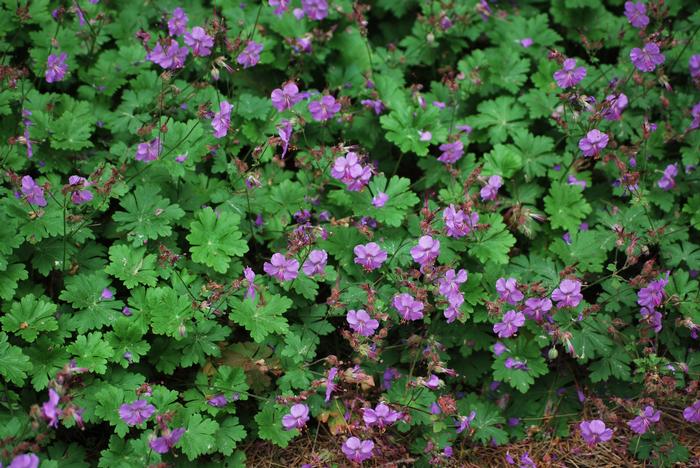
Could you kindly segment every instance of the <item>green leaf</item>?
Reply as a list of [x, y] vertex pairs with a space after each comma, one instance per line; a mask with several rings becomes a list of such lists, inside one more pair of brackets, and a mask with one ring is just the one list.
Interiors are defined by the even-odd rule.
[[[109, 385], [96, 393], [94, 397], [97, 401], [97, 405], [94, 412], [96, 416], [107, 422], [114, 427], [115, 432], [121, 437], [125, 436], [129, 430], [129, 428], [119, 415], [119, 407], [126, 402], [125, 391], [115, 386]], [[145, 427], [145, 422], [139, 426]]]
[[276, 445], [283, 448], [287, 447], [289, 441], [295, 437], [300, 432], [296, 429], [289, 431], [284, 430], [282, 423], [282, 419], [285, 409], [273, 404], [266, 404], [260, 412], [255, 417], [255, 421], [258, 426], [258, 434], [261, 439], [270, 441]]
[[260, 294], [256, 294], [255, 299], [249, 299], [241, 300], [237, 298], [231, 298], [230, 303], [232, 310], [229, 315], [232, 320], [242, 326], [250, 332], [251, 336], [255, 342], [261, 343], [269, 334], [277, 333], [280, 334], [286, 334], [288, 330], [288, 324], [286, 318], [282, 315], [292, 306], [292, 301], [287, 297], [276, 295], [266, 295], [264, 305], [259, 305]]
[[203, 418], [200, 414], [196, 413], [190, 416], [188, 423], [186, 427], [186, 431], [180, 440], [179, 445], [190, 461], [194, 460], [199, 456], [206, 453], [210, 453], [215, 447], [216, 441], [215, 435], [219, 429], [219, 424], [215, 421], [207, 418]]
[[83, 333], [93, 329], [98, 329], [113, 322], [122, 316], [121, 312], [124, 302], [117, 300], [105, 300], [101, 298], [102, 291], [110, 286], [111, 281], [104, 273], [82, 274], [67, 278], [65, 288], [58, 298], [71, 304], [75, 310], [69, 320], [69, 329]]
[[239, 400], [247, 400], [248, 398], [247, 392], [249, 388], [245, 372], [242, 368], [223, 365], [218, 367], [217, 372], [213, 379], [213, 384], [216, 390], [234, 393], [239, 393]]
[[156, 256], [152, 254], [146, 255], [146, 247], [136, 248], [125, 245], [113, 245], [109, 250], [110, 263], [105, 270], [105, 272], [114, 276], [122, 281], [127, 288], [133, 288], [139, 284], [144, 284], [150, 286], [155, 286], [157, 281], [156, 262]]
[[90, 332], [87, 336], [83, 335], [77, 337], [74, 343], [67, 347], [67, 351], [76, 357], [76, 367], [84, 367], [99, 374], [104, 374], [107, 369], [107, 361], [112, 358], [114, 351], [110, 345], [104, 340], [101, 332]]
[[553, 228], [562, 228], [569, 231], [577, 231], [580, 223], [592, 211], [591, 207], [587, 202], [583, 196], [583, 189], [579, 186], [562, 183], [556, 183], [551, 186], [549, 194], [544, 200], [546, 213], [550, 216], [550, 222]]
[[7, 267], [4, 271], [0, 271], [0, 298], [8, 301], [11, 300], [14, 294], [20, 280], [25, 280], [28, 278], [28, 274], [23, 264], [19, 263], [15, 263], [7, 266]]
[[584, 361], [596, 357], [607, 358], [610, 354], [613, 343], [612, 339], [608, 336], [608, 327], [611, 326], [609, 317], [600, 313], [593, 316], [589, 316], [580, 322], [581, 329], [571, 328], [572, 337], [571, 341], [576, 357]]
[[477, 129], [488, 129], [488, 134], [493, 143], [502, 143], [512, 134], [517, 130], [525, 127], [526, 123], [522, 120], [526, 114], [526, 110], [511, 97], [502, 96], [496, 99], [482, 102], [477, 107], [479, 114], [469, 119], [470, 123]]
[[595, 362], [590, 365], [590, 378], [592, 382], [607, 381], [610, 375], [624, 381], [631, 381], [630, 364], [631, 358], [624, 349], [618, 347], [617, 351]]
[[33, 366], [31, 372], [31, 382], [35, 390], [39, 391], [46, 388], [50, 379], [54, 378], [57, 372], [63, 368], [70, 358], [70, 355], [63, 346], [63, 340], [58, 341], [49, 335], [45, 335], [40, 337], [32, 346], [24, 349]]
[[[125, 368], [131, 364], [140, 362], [140, 357], [146, 355], [151, 346], [143, 339], [144, 331], [142, 325], [127, 317], [119, 317], [112, 325], [113, 331], [106, 334], [106, 340], [115, 351], [114, 358]], [[123, 356], [128, 352], [131, 356], [129, 361]]]
[[492, 150], [485, 157], [485, 161], [482, 173], [484, 176], [499, 175], [505, 178], [509, 178], [522, 168], [522, 159], [518, 152], [514, 151], [505, 145], [496, 144]]
[[[400, 108], [392, 111], [388, 114], [380, 117], [380, 122], [383, 128], [388, 131], [385, 134], [385, 138], [399, 147], [402, 152], [413, 152], [419, 156], [427, 156], [430, 142], [443, 142], [447, 137], [447, 129], [441, 126], [439, 119], [439, 112], [435, 107], [430, 107], [424, 111], [420, 110], [414, 111], [410, 108]], [[420, 141], [420, 131], [430, 131], [433, 138], [429, 141]]]
[[[548, 372], [548, 368], [544, 359], [541, 354], [539, 344], [533, 340], [529, 340], [525, 337], [521, 335], [515, 340], [510, 340], [507, 345], [510, 351], [502, 354], [496, 358], [492, 364], [493, 374], [495, 380], [505, 382], [522, 393], [526, 393], [530, 387], [534, 384], [536, 377], [544, 375]], [[527, 369], [505, 368], [505, 361], [510, 357], [526, 364]]]
[[51, 147], [56, 149], [69, 150], [78, 150], [93, 146], [90, 137], [94, 128], [96, 118], [92, 107], [89, 103], [82, 101], [71, 101], [71, 102], [63, 114], [53, 122], [52, 126]]
[[33, 365], [29, 362], [29, 358], [23, 353], [21, 348], [14, 346], [9, 343], [7, 334], [0, 332], [0, 356], [3, 356], [0, 360], [0, 374], [7, 380], [19, 386], [23, 384], [27, 376], [27, 372], [31, 372]]
[[[418, 197], [410, 190], [411, 180], [395, 176], [387, 183], [387, 179], [384, 175], [374, 176], [369, 185], [371, 192], [363, 192], [364, 197], [365, 207], [362, 211], [368, 216], [375, 218], [379, 222], [384, 223], [390, 226], [399, 227], [409, 212], [409, 208], [415, 206], [419, 201]], [[371, 205], [371, 194], [377, 195], [380, 192], [384, 192], [390, 197], [383, 207], [377, 208]]]
[[168, 236], [172, 233], [171, 223], [183, 217], [185, 213], [176, 203], [171, 205], [169, 200], [158, 195], [158, 188], [150, 185], [143, 186], [138, 185], [133, 193], [126, 194], [119, 202], [125, 211], [114, 212], [113, 219], [117, 224], [117, 232], [127, 232], [127, 238], [136, 247], [141, 246], [148, 240]]
[[578, 262], [577, 268], [581, 271], [599, 273], [603, 271], [603, 265], [607, 258], [607, 251], [609, 250], [602, 241], [598, 232], [594, 231], [581, 231], [577, 230], [570, 233], [571, 243], [569, 246], [562, 238], [555, 239], [550, 248], [566, 265], [572, 265]]
[[285, 338], [285, 346], [282, 351], [281, 355], [289, 358], [296, 363], [301, 363], [305, 361], [310, 360], [316, 355], [316, 347], [319, 342], [319, 340], [314, 333], [306, 332], [300, 335], [293, 333], [287, 334]]
[[528, 181], [533, 178], [546, 175], [548, 169], [557, 161], [558, 157], [552, 153], [554, 146], [554, 142], [551, 138], [544, 136], [535, 136], [523, 129], [518, 129], [512, 133], [513, 144], [506, 146], [519, 155], [524, 166], [525, 180]]
[[185, 295], [179, 294], [173, 288], [161, 287], [159, 288], [151, 288], [147, 290], [144, 311], [148, 313], [152, 330], [157, 334], [166, 335], [179, 340], [183, 337], [181, 327], [186, 327], [191, 324], [191, 320], [194, 316], [191, 298]]
[[506, 227], [500, 215], [491, 213], [484, 216], [480, 219], [480, 223], [485, 223], [491, 226], [485, 231], [476, 232], [474, 242], [469, 243], [469, 253], [477, 258], [482, 262], [493, 262], [499, 264], [504, 264], [508, 263], [509, 258], [508, 254], [511, 248], [515, 244], [516, 238], [507, 231]]
[[223, 273], [227, 271], [231, 257], [244, 255], [249, 249], [247, 244], [238, 228], [240, 223], [240, 216], [227, 212], [223, 212], [217, 215], [212, 208], [208, 207], [199, 212], [196, 220], [190, 224], [190, 233], [187, 238], [191, 245], [190, 249], [193, 261], [212, 267], [215, 271]]
[[2, 317], [2, 322], [4, 331], [13, 333], [21, 337], [26, 341], [30, 342], [34, 342], [40, 332], [50, 331], [54, 331], [58, 329], [58, 323], [54, 317], [57, 307], [55, 304], [37, 298], [32, 294], [23, 297], [20, 302], [16, 302], [12, 305], [10, 313]]
[[238, 418], [234, 416], [230, 416], [222, 422], [219, 429], [216, 434], [216, 446], [218, 451], [226, 456], [230, 456], [236, 447], [238, 442], [243, 441], [246, 435], [246, 430], [239, 422]]

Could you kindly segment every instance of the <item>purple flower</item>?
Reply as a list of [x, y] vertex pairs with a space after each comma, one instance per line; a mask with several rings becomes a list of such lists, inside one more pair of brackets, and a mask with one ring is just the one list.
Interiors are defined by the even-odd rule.
[[502, 277], [497, 280], [496, 285], [496, 291], [498, 292], [500, 299], [501, 299], [512, 305], [515, 305], [522, 301], [524, 297], [523, 293], [517, 288], [517, 282], [515, 278], [510, 278], [506, 279]]
[[459, 285], [465, 283], [468, 278], [467, 270], [461, 269], [457, 273], [453, 268], [446, 271], [444, 276], [438, 280], [438, 287], [439, 293], [443, 296], [448, 297], [452, 295], [460, 293], [459, 289]]
[[663, 315], [658, 311], [652, 308], [644, 307], [639, 311], [643, 321], [649, 324], [652, 329], [657, 333], [662, 330], [663, 326], [662, 319], [663, 321]]
[[331, 172], [332, 177], [345, 183], [349, 191], [360, 191], [370, 180], [372, 173], [370, 165], [362, 165], [357, 154], [353, 152], [348, 152], [346, 156], [341, 156], [335, 159]]
[[[356, 463], [360, 463], [371, 458], [374, 446], [374, 442], [371, 440], [362, 440], [354, 436], [349, 438], [342, 444], [342, 451], [349, 460]], [[312, 0], [305, 0], [310, 1]]]
[[271, 99], [273, 106], [280, 112], [291, 108], [302, 99], [302, 97], [299, 92], [298, 86], [294, 83], [287, 83], [281, 88], [274, 89], [271, 94]]
[[63, 80], [67, 71], [67, 63], [66, 65], [67, 54], [64, 52], [57, 56], [51, 53], [48, 57], [47, 62], [47, 68], [45, 74], [45, 80], [49, 83], [59, 82]]
[[525, 301], [525, 308], [523, 311], [526, 317], [535, 320], [539, 322], [543, 320], [552, 307], [552, 303], [550, 299], [545, 297], [546, 298], [530, 298]]
[[475, 212], [466, 212], [460, 208], [458, 211], [452, 203], [443, 212], [443, 219], [444, 221], [446, 234], [450, 237], [459, 238], [466, 236], [474, 229], [478, 222], [480, 216]]
[[[77, 190], [71, 193], [71, 201], [76, 205], [81, 205], [90, 201], [93, 199], [93, 195], [91, 191], [87, 190]], [[82, 188], [91, 185], [84, 177], [74, 175], [69, 177], [69, 185]]]
[[411, 248], [410, 252], [413, 259], [422, 266], [425, 266], [434, 262], [440, 254], [440, 244], [439, 240], [435, 239], [428, 235], [425, 235], [419, 238], [417, 245]]
[[675, 186], [675, 178], [678, 173], [678, 169], [677, 164], [670, 164], [664, 169], [662, 177], [658, 180], [657, 184], [662, 190], [667, 191], [672, 190]]
[[308, 276], [322, 275], [326, 266], [328, 256], [325, 250], [312, 250], [309, 254], [307, 258], [302, 267], [303, 272]]
[[202, 57], [210, 55], [214, 42], [213, 38], [207, 34], [205, 30], [201, 27], [198, 26], [193, 28], [191, 32], [184, 33], [184, 43], [191, 48], [194, 56], [200, 56]]
[[320, 101], [313, 101], [308, 104], [308, 109], [311, 114], [313, 119], [320, 122], [328, 120], [341, 110], [341, 105], [332, 95], [324, 95]]
[[700, 102], [699, 102], [692, 107], [691, 111], [691, 115], [693, 119], [689, 127], [689, 130], [693, 130], [699, 128], [700, 126]]
[[326, 0], [301, 0], [302, 8], [305, 15], [309, 18], [313, 20], [323, 20], [328, 14], [328, 4]]
[[149, 446], [157, 453], [164, 454], [168, 452], [180, 439], [187, 429], [184, 428], [177, 428], [171, 431], [165, 430], [162, 436], [154, 439], [149, 442]]
[[15, 456], [8, 467], [9, 468], [39, 468], [40, 460], [38, 456], [34, 454], [23, 454]]
[[149, 53], [146, 58], [150, 61], [160, 66], [165, 69], [178, 69], [183, 67], [190, 49], [186, 47], [179, 47], [178, 41], [172, 40], [167, 48], [168, 49], [163, 49], [162, 43], [158, 43]]
[[361, 104], [366, 107], [373, 110], [374, 111], [376, 115], [380, 115], [383, 111], [384, 109], [384, 105], [382, 101], [378, 99], [376, 100], [375, 100], [366, 99], [361, 101]]
[[389, 197], [386, 193], [382, 192], [378, 192], [377, 195], [374, 196], [372, 200], [372, 205], [378, 208], [380, 208], [384, 206], [389, 199]]
[[244, 69], [249, 68], [255, 66], [259, 62], [260, 58], [260, 54], [263, 49], [263, 45], [255, 42], [251, 40], [247, 44], [245, 48], [237, 58], [237, 63], [243, 65]]
[[475, 419], [476, 415], [476, 411], [472, 410], [468, 416], [460, 416], [455, 424], [456, 428], [456, 432], [458, 435], [470, 427], [471, 422]]
[[292, 134], [293, 127], [292, 122], [286, 119], [283, 119], [280, 124], [277, 128], [280, 139], [283, 143], [282, 153], [281, 158], [284, 159], [286, 155], [288, 149]]
[[159, 138], [156, 138], [148, 142], [140, 143], [137, 148], [135, 159], [138, 161], [147, 162], [147, 163], [153, 161], [157, 159], [162, 149], [162, 146]]
[[527, 48], [528, 48], [533, 45], [534, 42], [533, 39], [528, 37], [529, 38], [524, 38], [519, 41], [522, 47]]
[[220, 106], [220, 111], [215, 114], [212, 120], [211, 124], [214, 130], [214, 136], [217, 138], [224, 138], [227, 134], [230, 123], [231, 113], [233, 106], [227, 101], [221, 101]]
[[44, 418], [48, 421], [48, 425], [54, 428], [58, 427], [59, 418], [62, 414], [62, 410], [58, 406], [60, 400], [60, 396], [58, 394], [55, 390], [50, 388], [48, 391], [49, 393], [49, 401], [42, 403], [41, 413]]
[[516, 359], [512, 357], [508, 357], [504, 362], [504, 367], [508, 369], [524, 370], [528, 370], [528, 369], [527, 365], [523, 362]]
[[329, 401], [332, 394], [335, 390], [336, 386], [333, 382], [338, 372], [338, 367], [333, 367], [329, 369], [329, 371], [326, 380], [325, 398], [325, 402]]
[[582, 421], [579, 426], [583, 438], [590, 447], [600, 442], [605, 442], [611, 439], [613, 434], [612, 429], [606, 428], [605, 423], [600, 420], [594, 420], [590, 421]]
[[361, 265], [368, 271], [371, 271], [380, 267], [387, 259], [387, 252], [381, 249], [379, 245], [374, 242], [367, 243], [369, 244], [355, 246], [353, 251], [355, 255], [354, 263]]
[[509, 351], [507, 347], [501, 342], [499, 341], [494, 344], [494, 348], [493, 351], [495, 356], [497, 357], [503, 354], [504, 352]]
[[579, 186], [583, 189], [585, 189], [587, 184], [584, 180], [579, 180], [573, 175], [568, 175], [567, 180], [568, 185], [575, 185]]
[[628, 99], [626, 95], [622, 93], [618, 95], [608, 95], [605, 100], [609, 103], [609, 107], [605, 109], [602, 115], [606, 120], [613, 121], [617, 121], [621, 119], [621, 114], [628, 105]]
[[444, 109], [446, 108], [446, 104], [444, 102], [440, 101], [433, 101], [432, 104], [435, 107], [439, 109]]
[[432, 137], [432, 133], [429, 131], [418, 131], [419, 135], [419, 140], [424, 142], [431, 141]]
[[583, 298], [581, 291], [581, 283], [577, 280], [563, 279], [558, 286], [552, 293], [551, 297], [556, 303], [557, 308], [573, 307], [577, 307]]
[[301, 429], [305, 426], [309, 419], [309, 407], [305, 404], [299, 403], [292, 406], [289, 413], [283, 416], [282, 420], [282, 424], [285, 430]]
[[28, 203], [42, 207], [46, 206], [47, 204], [44, 193], [44, 188], [36, 183], [31, 176], [26, 175], [22, 177], [21, 182], [21, 193], [25, 196]]
[[603, 133], [596, 129], [593, 129], [587, 133], [587, 135], [579, 140], [579, 147], [583, 153], [584, 156], [589, 157], [598, 155], [608, 144], [609, 138], [607, 134]]
[[114, 298], [114, 293], [108, 288], [104, 288], [101, 294], [101, 299], [104, 300], [113, 300]]
[[645, 28], [649, 23], [649, 18], [646, 14], [646, 7], [644, 3], [640, 2], [634, 3], [630, 1], [626, 1], [624, 5], [625, 9], [625, 15], [632, 26], [636, 28], [641, 29]]
[[695, 79], [700, 78], [700, 54], [695, 54], [697, 55], [692, 55], [689, 60], [689, 69], [691, 76], [691, 77]]
[[497, 323], [493, 326], [493, 331], [501, 338], [508, 338], [516, 334], [519, 328], [525, 324], [525, 317], [523, 313], [510, 310], [504, 314], [501, 322]]
[[373, 335], [379, 326], [379, 322], [371, 317], [364, 309], [360, 309], [356, 311], [352, 309], [348, 311], [346, 319], [351, 329], [355, 332], [363, 336], [368, 337]]
[[375, 426], [382, 428], [392, 425], [402, 417], [402, 413], [394, 410], [384, 403], [379, 403], [375, 409], [369, 408], [363, 408], [363, 420], [368, 427]]
[[390, 390], [392, 385], [392, 381], [400, 377], [399, 371], [395, 368], [389, 367], [384, 372], [382, 378], [382, 383], [381, 387], [386, 390]]
[[278, 16], [282, 15], [287, 11], [288, 11], [290, 0], [268, 0], [268, 5], [275, 8], [273, 13]]
[[646, 433], [652, 425], [660, 420], [661, 412], [657, 410], [655, 410], [653, 406], [646, 406], [640, 415], [631, 420], [627, 423], [634, 432], [641, 435]]
[[416, 299], [409, 293], [402, 293], [394, 296], [392, 300], [392, 304], [399, 314], [404, 320], [411, 321], [419, 320], [423, 318], [423, 314], [424, 304]]
[[653, 309], [661, 305], [665, 294], [664, 288], [668, 283], [668, 274], [666, 278], [662, 278], [651, 282], [645, 287], [638, 292], [638, 297], [637, 304], [643, 307], [647, 307]]
[[286, 281], [295, 279], [298, 275], [299, 263], [296, 259], [286, 259], [285, 256], [280, 253], [276, 253], [272, 255], [270, 262], [265, 262], [263, 266], [264, 271], [269, 275], [276, 278], [280, 281]]
[[582, 81], [586, 75], [586, 69], [583, 67], [576, 67], [576, 60], [571, 58], [564, 60], [562, 69], [557, 71], [552, 75], [560, 88], [565, 89], [574, 86]]
[[217, 408], [225, 406], [228, 402], [228, 401], [227, 397], [223, 394], [219, 394], [209, 398], [207, 403], [211, 406]]
[[462, 158], [464, 148], [463, 144], [461, 140], [458, 140], [452, 143], [445, 143], [440, 145], [439, 148], [443, 153], [438, 157], [438, 161], [439, 161], [445, 164], [453, 164]]
[[187, 15], [182, 8], [178, 7], [173, 10], [172, 15], [168, 23], [169, 35], [174, 36], [179, 36], [185, 33], [187, 25], [188, 19]]
[[252, 300], [255, 296], [255, 290], [254, 281], [256, 276], [254, 272], [249, 266], [244, 269], [244, 276], [248, 283], [248, 287], [246, 293], [246, 298], [251, 298]]
[[683, 410], [683, 416], [687, 421], [695, 423], [700, 423], [700, 399], [688, 407]]
[[137, 400], [129, 404], [122, 404], [119, 409], [119, 416], [127, 425], [132, 426], [138, 425], [149, 419], [155, 412], [156, 408], [145, 400]]
[[442, 382], [435, 374], [430, 374], [429, 378], [426, 380], [419, 378], [419, 380], [422, 384], [424, 386], [432, 390], [436, 390], [437, 389], [441, 386]]
[[630, 53], [630, 58], [637, 69], [643, 72], [651, 72], [655, 70], [657, 65], [663, 64], [665, 60], [665, 56], [660, 51], [658, 44], [651, 42], [644, 45], [643, 49], [633, 48]]
[[493, 175], [489, 177], [486, 185], [480, 190], [480, 195], [483, 201], [495, 200], [499, 189], [503, 184], [503, 180], [501, 176], [497, 175]]

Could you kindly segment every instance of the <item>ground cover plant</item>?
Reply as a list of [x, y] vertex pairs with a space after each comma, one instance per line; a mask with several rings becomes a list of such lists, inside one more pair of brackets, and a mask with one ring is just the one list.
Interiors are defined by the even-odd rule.
[[9, 467], [260, 466], [397, 466], [478, 466], [481, 452], [493, 465], [550, 466], [600, 466], [604, 463], [695, 466], [700, 463], [700, 285], [700, 179], [696, 170], [700, 157], [700, 15], [694, 2], [573, 0], [520, 2], [414, 0], [112, 1], [1, 0], [0, 5], [0, 301], [0, 463]]

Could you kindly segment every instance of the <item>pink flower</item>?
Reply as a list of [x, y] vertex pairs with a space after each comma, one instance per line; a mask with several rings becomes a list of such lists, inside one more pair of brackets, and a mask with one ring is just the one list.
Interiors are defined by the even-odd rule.
[[27, 175], [22, 177], [21, 182], [21, 193], [25, 196], [28, 203], [42, 207], [46, 206], [47, 204], [44, 193], [44, 188], [37, 184], [32, 177]]
[[58, 406], [60, 400], [60, 396], [58, 394], [55, 390], [50, 388], [48, 392], [49, 392], [49, 400], [42, 404], [41, 413], [44, 418], [48, 421], [48, 425], [54, 428], [58, 427], [59, 418], [60, 418], [62, 414], [62, 410]]
[[237, 62], [245, 68], [249, 68], [255, 66], [259, 62], [260, 58], [260, 54], [264, 47], [262, 44], [249, 40], [245, 48], [237, 58]]
[[368, 337], [373, 335], [379, 326], [379, 322], [371, 317], [364, 309], [360, 309], [358, 310], [349, 310], [346, 319], [352, 330], [360, 335]]
[[611, 439], [613, 434], [612, 429], [606, 428], [605, 423], [600, 420], [593, 420], [591, 421], [582, 421], [579, 426], [583, 439], [591, 446], [601, 442], [605, 442]]
[[178, 36], [184, 34], [186, 30], [188, 19], [187, 15], [182, 8], [177, 7], [173, 11], [172, 16], [168, 23], [169, 34], [172, 36]]
[[268, 5], [275, 8], [273, 13], [278, 16], [282, 15], [287, 11], [288, 11], [290, 0], [268, 0]]
[[149, 446], [156, 452], [162, 454], [166, 453], [179, 441], [182, 436], [187, 430], [184, 428], [178, 428], [171, 431], [167, 430], [169, 429], [164, 430], [161, 436], [150, 441]]
[[459, 285], [465, 283], [468, 278], [467, 270], [461, 269], [457, 273], [454, 268], [446, 271], [444, 276], [438, 280], [438, 289], [440, 294], [446, 297], [459, 293]]
[[575, 86], [585, 78], [586, 74], [586, 69], [583, 67], [576, 67], [576, 60], [571, 58], [564, 60], [562, 69], [555, 72], [553, 76], [559, 87], [563, 89]]
[[554, 290], [551, 295], [552, 299], [557, 302], [556, 304], [557, 308], [573, 307], [577, 307], [583, 298], [581, 291], [581, 283], [576, 280], [565, 279], [560, 282], [559, 287]]
[[295, 279], [298, 275], [299, 263], [296, 259], [286, 259], [285, 256], [280, 253], [276, 253], [272, 255], [270, 262], [265, 262], [262, 269], [269, 275], [276, 278], [280, 281], [286, 281]]
[[501, 299], [512, 305], [515, 305], [522, 301], [524, 297], [523, 293], [517, 288], [517, 282], [515, 278], [499, 278], [496, 283], [496, 291], [498, 292], [500, 299]]
[[283, 416], [282, 420], [282, 424], [285, 430], [300, 429], [305, 426], [309, 419], [309, 406], [299, 403], [292, 406], [289, 413]]
[[371, 458], [374, 446], [374, 442], [371, 440], [362, 440], [354, 436], [349, 438], [342, 444], [342, 451], [349, 460], [356, 463], [361, 463]]
[[205, 30], [201, 27], [198, 26], [193, 28], [191, 32], [184, 33], [184, 43], [192, 49], [193, 55], [202, 57], [210, 55], [214, 42], [213, 38], [207, 34]]
[[405, 293], [400, 293], [402, 294], [395, 295], [392, 301], [393, 306], [404, 320], [413, 321], [423, 319], [423, 314], [424, 304], [414, 298], [411, 294]]
[[660, 51], [658, 44], [651, 42], [644, 45], [643, 49], [633, 48], [630, 53], [630, 58], [637, 69], [643, 72], [651, 72], [655, 70], [657, 65], [662, 65], [665, 61], [665, 56]]
[[162, 149], [162, 146], [159, 138], [155, 138], [149, 142], [141, 143], [137, 146], [137, 149], [135, 158], [137, 161], [148, 162], [146, 163], [153, 161], [157, 159]]
[[165, 50], [160, 42], [149, 52], [146, 58], [150, 61], [161, 66], [163, 69], [178, 69], [183, 67], [190, 49], [186, 47], [179, 47], [178, 41], [172, 40], [169, 45]]
[[380, 267], [387, 259], [387, 252], [381, 249], [378, 244], [371, 242], [364, 245], [358, 245], [354, 247], [354, 251], [355, 257], [354, 261], [355, 263], [363, 266], [366, 270], [371, 271]]
[[217, 138], [224, 138], [227, 134], [230, 123], [231, 113], [233, 106], [227, 101], [221, 101], [220, 106], [220, 111], [215, 114], [212, 120], [211, 124], [214, 130], [214, 136]]
[[323, 274], [327, 261], [328, 256], [325, 250], [312, 250], [309, 254], [307, 258], [302, 267], [303, 272], [308, 276], [321, 275]]
[[429, 378], [426, 380], [419, 378], [419, 381], [421, 381], [422, 385], [432, 390], [436, 390], [437, 389], [441, 386], [442, 382], [435, 374], [430, 374]]
[[[90, 201], [93, 199], [93, 195], [91, 191], [87, 190], [74, 190], [71, 195], [71, 201], [76, 205], [81, 205]], [[82, 188], [89, 186], [91, 184], [83, 177], [74, 175], [69, 177], [69, 185]]]
[[589, 157], [598, 155], [608, 144], [609, 138], [607, 134], [603, 133], [596, 129], [593, 129], [587, 133], [587, 135], [579, 140], [579, 147], [583, 153], [584, 156]]
[[348, 152], [346, 156], [341, 156], [335, 159], [334, 164], [331, 170], [331, 176], [345, 183], [349, 191], [360, 191], [370, 181], [372, 174], [372, 170], [370, 165], [362, 165], [357, 154], [353, 152]]
[[341, 110], [341, 104], [337, 102], [333, 96], [328, 95], [324, 95], [320, 101], [313, 101], [308, 104], [308, 109], [315, 121], [325, 121], [329, 119]]
[[547, 314], [552, 308], [552, 303], [550, 299], [545, 297], [546, 298], [530, 298], [525, 301], [525, 308], [523, 311], [526, 317], [535, 320], [539, 322], [543, 321]]
[[525, 321], [525, 317], [523, 313], [510, 310], [504, 314], [502, 321], [493, 326], [493, 331], [501, 338], [508, 338], [517, 333], [518, 329], [524, 325]]
[[528, 48], [533, 45], [534, 42], [533, 39], [528, 37], [528, 38], [521, 39], [520, 41], [519, 41], [522, 47], [527, 48]]
[[287, 83], [282, 88], [278, 88], [272, 91], [271, 96], [272, 105], [280, 112], [290, 108], [300, 101], [302, 97], [299, 92], [298, 86], [294, 83]]
[[283, 144], [281, 158], [284, 159], [288, 150], [290, 140], [291, 140], [293, 128], [292, 122], [284, 118], [280, 124], [277, 128], [279, 137]]
[[622, 93], [618, 95], [608, 95], [605, 100], [608, 102], [610, 107], [605, 110], [602, 115], [607, 120], [612, 121], [616, 121], [620, 120], [622, 111], [628, 106], [628, 99], [626, 95]]
[[417, 245], [410, 250], [411, 255], [414, 260], [422, 266], [428, 265], [436, 260], [440, 252], [440, 242], [428, 235], [420, 237]]
[[8, 467], [9, 468], [38, 468], [40, 464], [40, 460], [38, 456], [30, 453], [31, 454], [22, 454], [15, 456]]
[[47, 61], [47, 68], [45, 74], [45, 80], [49, 83], [59, 82], [63, 80], [67, 71], [67, 65], [66, 63], [67, 55], [65, 52], [57, 56], [53, 54], [49, 54]]
[[464, 146], [460, 139], [452, 143], [445, 143], [439, 146], [439, 148], [443, 153], [438, 157], [438, 161], [439, 161], [445, 164], [453, 164], [462, 158]]

